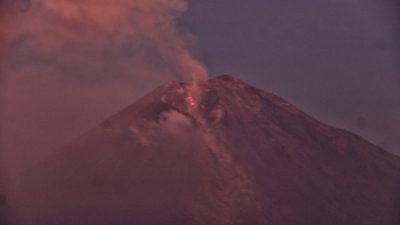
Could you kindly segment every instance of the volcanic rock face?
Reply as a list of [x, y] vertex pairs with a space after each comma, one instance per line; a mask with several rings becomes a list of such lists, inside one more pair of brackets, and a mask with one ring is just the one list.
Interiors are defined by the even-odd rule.
[[63, 148], [59, 153], [36, 167], [14, 186], [13, 211], [18, 212], [14, 224], [64, 225], [259, 225], [400, 225], [400, 159], [386, 152], [357, 136], [346, 131], [330, 127], [312, 118], [281, 98], [250, 86], [239, 80], [229, 76], [222, 76], [205, 82], [196, 89], [200, 92], [193, 96], [191, 87], [183, 83], [169, 82], [107, 120], [97, 127]]

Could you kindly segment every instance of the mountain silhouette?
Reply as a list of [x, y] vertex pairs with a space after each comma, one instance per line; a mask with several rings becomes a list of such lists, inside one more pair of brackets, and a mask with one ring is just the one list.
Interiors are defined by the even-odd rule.
[[396, 225], [400, 224], [400, 159], [358, 136], [347, 131], [329, 126], [313, 118], [280, 97], [253, 87], [227, 74], [195, 85], [176, 82], [168, 82], [108, 119], [98, 126], [72, 142], [25, 174], [12, 188], [14, 193], [9, 201], [15, 213], [9, 224], [66, 225]]

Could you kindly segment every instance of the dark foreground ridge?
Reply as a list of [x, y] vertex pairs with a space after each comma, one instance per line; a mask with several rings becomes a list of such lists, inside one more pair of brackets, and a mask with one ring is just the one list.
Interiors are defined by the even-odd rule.
[[400, 159], [350, 132], [328, 126], [309, 116], [288, 102], [272, 94], [255, 88], [232, 76], [224, 75], [200, 84], [196, 87], [177, 82], [168, 82], [105, 121], [100, 125], [66, 146], [56, 155], [37, 166], [11, 187], [13, 193], [10, 200], [10, 224], [67, 225], [290, 225], [400, 225]]

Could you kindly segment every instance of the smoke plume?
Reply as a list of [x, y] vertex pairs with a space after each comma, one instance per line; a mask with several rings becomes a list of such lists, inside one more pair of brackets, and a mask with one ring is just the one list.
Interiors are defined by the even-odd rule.
[[186, 79], [203, 79], [207, 76], [207, 72], [203, 64], [193, 57], [191, 49], [195, 38], [189, 33], [183, 31], [176, 26], [176, 18], [188, 9], [188, 3], [184, 0], [152, 0], [148, 1], [142, 0], [137, 1], [123, 0], [45, 0], [27, 1], [19, 0], [14, 3], [19, 12], [10, 18], [14, 21], [6, 24], [6, 37], [10, 42], [23, 38], [28, 47], [41, 53], [51, 53], [62, 50], [67, 46], [84, 46], [93, 50], [103, 49], [105, 46], [118, 48], [128, 44], [135, 48], [149, 47], [157, 57], [167, 65], [172, 67]]
[[9, 161], [14, 164], [23, 157], [29, 160], [60, 146], [126, 105], [156, 85], [170, 79], [179, 79], [194, 83], [206, 79], [208, 70], [196, 56], [196, 36], [177, 25], [177, 18], [188, 10], [188, 0], [26, 0], [7, 0], [3, 2], [2, 46], [7, 59], [3, 62], [6, 81], [4, 100], [5, 110], [1, 121], [2, 129], [7, 131], [3, 138], [7, 152], [12, 152]]

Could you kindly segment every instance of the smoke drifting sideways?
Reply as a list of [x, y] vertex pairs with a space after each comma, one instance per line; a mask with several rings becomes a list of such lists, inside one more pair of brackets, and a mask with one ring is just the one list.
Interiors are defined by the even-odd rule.
[[191, 52], [194, 36], [179, 29], [176, 25], [176, 18], [188, 9], [188, 3], [184, 0], [153, 0], [147, 1], [141, 0], [137, 1], [121, 0], [112, 1], [108, 0], [37, 0], [32, 2], [27, 0], [17, 0], [14, 4], [14, 11], [20, 11], [16, 15], [9, 17], [12, 21], [5, 22], [6, 38], [9, 42], [24, 41], [27, 47], [40, 53], [51, 54], [61, 50], [69, 45], [80, 46], [94, 50], [104, 49], [104, 46], [127, 47], [126, 44], [138, 48], [146, 48], [146, 43], [158, 59], [170, 65], [187, 80], [196, 79], [206, 79], [207, 72], [203, 64], [193, 57]]
[[148, 91], [166, 80], [175, 79], [196, 83], [207, 78], [208, 74], [206, 67], [196, 56], [196, 36], [176, 25], [179, 16], [186, 12], [189, 6], [187, 0], [18, 0], [5, 0], [2, 6], [2, 48], [3, 56], [2, 60], [5, 83], [3, 90], [3, 113], [0, 123], [3, 131], [2, 142], [4, 146], [7, 168], [11, 174], [19, 173], [57, 148], [92, 127]]

